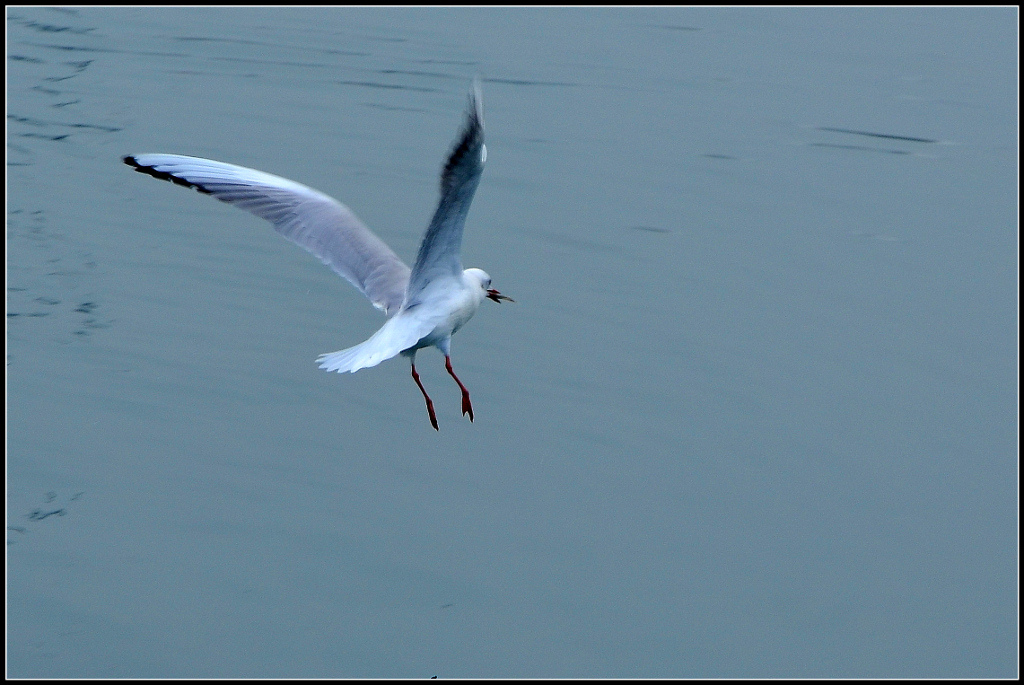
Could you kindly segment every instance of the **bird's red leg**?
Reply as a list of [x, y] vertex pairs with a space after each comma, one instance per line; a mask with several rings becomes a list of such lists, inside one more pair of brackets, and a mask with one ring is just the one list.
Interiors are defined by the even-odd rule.
[[[432, 402], [420, 381], [418, 373], [416, 371], [414, 362], [411, 367], [412, 376], [424, 397], [429, 415], [429, 419], [433, 427], [436, 431], [440, 431], [438, 425]], [[465, 396], [468, 400], [468, 395]]]
[[446, 355], [446, 369], [460, 387], [462, 394], [462, 412], [465, 416], [467, 412], [472, 423], [474, 419], [473, 411], [468, 390], [459, 379], [454, 372], [450, 361], [450, 357]]

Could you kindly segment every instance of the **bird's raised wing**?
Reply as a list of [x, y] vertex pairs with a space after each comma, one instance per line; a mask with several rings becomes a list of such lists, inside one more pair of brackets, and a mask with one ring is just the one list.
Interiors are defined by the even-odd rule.
[[142, 173], [198, 190], [229, 204], [235, 205], [271, 222], [277, 232], [314, 255], [358, 288], [378, 308], [390, 316], [398, 311], [405, 297], [410, 270], [383, 241], [374, 234], [344, 205], [320, 192], [290, 180], [248, 168], [200, 158], [167, 154], [140, 154], [124, 157], [124, 162]]
[[482, 173], [486, 155], [484, 140], [482, 98], [478, 79], [474, 84], [464, 127], [448, 159], [441, 175], [440, 198], [436, 211], [421, 243], [416, 261], [411, 272], [406, 305], [414, 304], [426, 285], [437, 277], [450, 276], [461, 278], [462, 266], [460, 255], [463, 230], [467, 214]]

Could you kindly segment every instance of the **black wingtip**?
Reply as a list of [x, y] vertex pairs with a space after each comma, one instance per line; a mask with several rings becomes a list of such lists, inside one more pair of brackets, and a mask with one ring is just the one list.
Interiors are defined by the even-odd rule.
[[469, 106], [466, 113], [465, 123], [454, 146], [451, 151], [441, 175], [441, 182], [442, 194], [449, 188], [459, 182], [458, 177], [467, 173], [466, 165], [467, 157], [474, 155], [478, 156], [480, 162], [470, 165], [469, 174], [478, 173], [483, 163], [483, 144], [484, 138], [482, 96], [480, 89], [479, 79], [475, 79], [470, 93]]
[[128, 155], [121, 158], [125, 164], [130, 166], [136, 171], [161, 180], [166, 180], [181, 186], [195, 189], [199, 192], [205, 194], [212, 194], [211, 191], [202, 186], [167, 172], [160, 171], [150, 166], [146, 166], [138, 162], [135, 156]]

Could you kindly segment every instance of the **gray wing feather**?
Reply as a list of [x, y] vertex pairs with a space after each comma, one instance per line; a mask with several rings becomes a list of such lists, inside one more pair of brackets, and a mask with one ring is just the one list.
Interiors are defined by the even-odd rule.
[[406, 307], [415, 304], [417, 296], [428, 283], [439, 277], [451, 275], [461, 279], [462, 267], [460, 255], [463, 230], [470, 205], [481, 177], [486, 156], [484, 141], [482, 100], [478, 79], [472, 90], [464, 127], [448, 159], [441, 176], [440, 199], [435, 213], [422, 241], [410, 276]]
[[246, 210], [269, 221], [280, 234], [311, 253], [358, 288], [377, 307], [391, 316], [398, 311], [405, 297], [411, 271], [383, 241], [374, 234], [344, 205], [320, 192], [290, 180], [248, 168], [195, 157], [165, 154], [142, 154], [124, 157], [124, 162], [142, 173], [189, 187]]

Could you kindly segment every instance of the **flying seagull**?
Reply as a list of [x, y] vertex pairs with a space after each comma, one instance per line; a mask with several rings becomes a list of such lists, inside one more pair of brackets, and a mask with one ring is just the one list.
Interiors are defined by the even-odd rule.
[[434, 345], [445, 355], [445, 367], [462, 391], [462, 414], [474, 418], [469, 392], [453, 370], [450, 357], [451, 338], [475, 313], [485, 297], [498, 303], [512, 300], [491, 287], [491, 276], [477, 268], [463, 269], [460, 254], [463, 230], [469, 207], [481, 177], [486, 156], [480, 86], [476, 80], [472, 91], [464, 125], [442, 171], [438, 206], [421, 242], [412, 270], [346, 206], [323, 193], [290, 180], [248, 168], [201, 158], [169, 154], [137, 154], [122, 159], [140, 173], [195, 189], [268, 220], [280, 234], [314, 255], [361, 291], [389, 320], [364, 343], [318, 357], [319, 367], [327, 371], [352, 372], [374, 366], [401, 353], [410, 360], [412, 376], [424, 398], [432, 427], [439, 429], [433, 405], [414, 366], [416, 351]]

